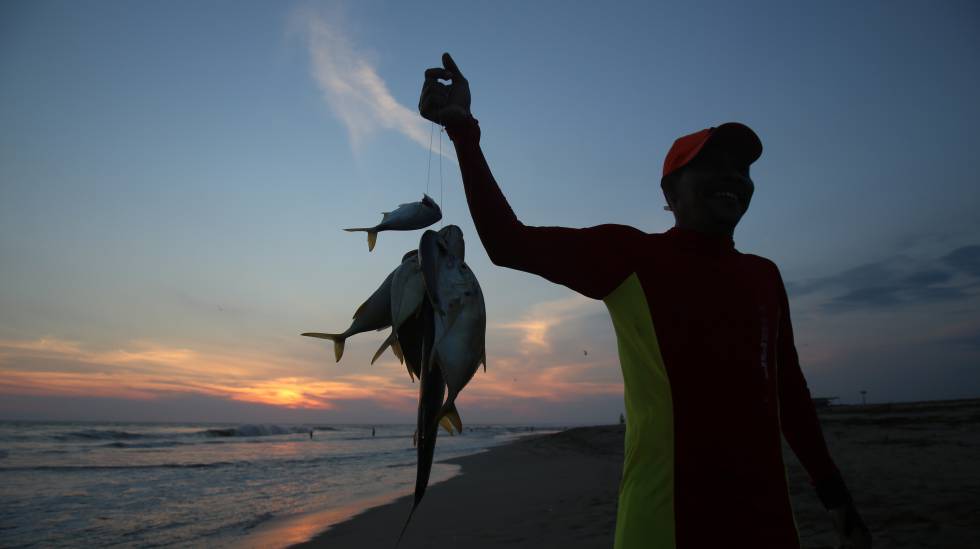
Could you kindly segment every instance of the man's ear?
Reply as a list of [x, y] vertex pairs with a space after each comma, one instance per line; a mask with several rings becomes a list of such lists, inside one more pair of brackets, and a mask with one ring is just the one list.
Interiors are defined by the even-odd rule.
[[674, 200], [673, 193], [669, 191], [666, 186], [663, 190], [664, 196], [667, 203], [664, 207], [664, 211], [673, 211]]

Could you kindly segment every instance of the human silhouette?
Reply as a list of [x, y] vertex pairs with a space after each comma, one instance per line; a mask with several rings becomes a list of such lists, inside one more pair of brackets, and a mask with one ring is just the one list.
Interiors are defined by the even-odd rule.
[[[781, 432], [809, 474], [843, 542], [857, 548], [870, 547], [870, 537], [853, 504], [841, 474], [829, 454], [795, 350], [787, 296], [780, 274], [773, 261], [734, 249], [734, 228], [747, 210], [755, 189], [749, 167], [761, 156], [762, 144], [755, 132], [742, 123], [730, 122], [679, 137], [666, 155], [659, 183], [676, 224], [668, 232], [651, 234], [617, 223], [584, 228], [526, 226], [514, 214], [493, 176], [480, 146], [481, 128], [470, 112], [470, 86], [449, 54], [443, 54], [443, 67], [426, 69], [419, 107], [422, 116], [445, 127], [455, 147], [469, 209], [486, 252], [494, 264], [536, 274], [592, 298], [604, 301], [616, 330], [627, 412], [625, 465], [620, 487], [615, 534], [615, 548], [697, 548], [712, 547], [799, 548], [799, 540], [789, 496], [780, 438]], [[598, 106], [621, 123], [639, 125], [622, 106], [609, 102]]]

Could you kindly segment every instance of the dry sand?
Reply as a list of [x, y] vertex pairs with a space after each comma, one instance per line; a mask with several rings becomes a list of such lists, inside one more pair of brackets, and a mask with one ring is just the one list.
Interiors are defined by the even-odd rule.
[[[573, 428], [557, 434], [531, 437], [479, 454], [448, 461], [462, 466], [462, 475], [430, 487], [400, 547], [405, 548], [473, 549], [503, 547], [608, 548], [612, 546], [618, 484], [622, 466], [624, 429], [619, 426]], [[858, 507], [874, 536], [874, 548], [980, 548], [980, 400], [835, 407], [821, 411], [821, 420], [831, 453], [846, 478]], [[332, 527], [299, 547], [339, 549], [391, 548], [411, 507], [411, 495], [387, 505], [377, 507]], [[804, 549], [832, 548], [836, 545], [831, 523], [810, 486], [804, 471], [787, 446], [786, 457], [793, 504]]]

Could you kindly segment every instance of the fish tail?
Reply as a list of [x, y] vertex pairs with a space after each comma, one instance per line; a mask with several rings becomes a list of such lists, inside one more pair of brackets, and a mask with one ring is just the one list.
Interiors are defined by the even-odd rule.
[[439, 416], [440, 417], [439, 422], [441, 426], [451, 434], [453, 433], [453, 428], [455, 428], [456, 432], [461, 433], [463, 428], [461, 419], [455, 406], [454, 402], [449, 402], [441, 409]]
[[342, 230], [349, 232], [367, 232], [367, 239], [368, 243], [369, 251], [373, 251], [377, 240], [377, 231], [372, 228], [346, 228]]
[[395, 548], [398, 547], [405, 533], [414, 513], [417, 508], [418, 504], [418, 499], [413, 504], [413, 506], [407, 519], [396, 541]]
[[343, 355], [344, 351], [346, 337], [341, 334], [318, 333], [308, 332], [300, 335], [330, 340], [334, 342], [334, 350], [336, 362], [339, 362]]
[[404, 354], [402, 350], [398, 339], [395, 339], [391, 346], [393, 352], [402, 364], [404, 364]]
[[400, 348], [397, 352], [395, 348], [397, 344], [396, 333], [394, 329], [390, 335], [389, 335], [376, 352], [371, 361], [372, 366], [376, 361], [390, 345], [391, 348], [396, 357], [399, 357]]

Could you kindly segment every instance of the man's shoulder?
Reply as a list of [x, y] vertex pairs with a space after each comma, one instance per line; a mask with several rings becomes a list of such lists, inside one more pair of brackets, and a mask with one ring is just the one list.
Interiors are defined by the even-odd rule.
[[739, 253], [742, 259], [748, 267], [757, 269], [762, 272], [766, 272], [772, 275], [779, 277], [780, 273], [777, 265], [770, 259], [755, 254], [747, 253]]
[[593, 231], [605, 238], [614, 238], [622, 243], [631, 242], [635, 242], [641, 240], [647, 240], [652, 237], [660, 236], [661, 235], [647, 233], [641, 230], [631, 226], [619, 224], [602, 224], [588, 228], [589, 231]]

